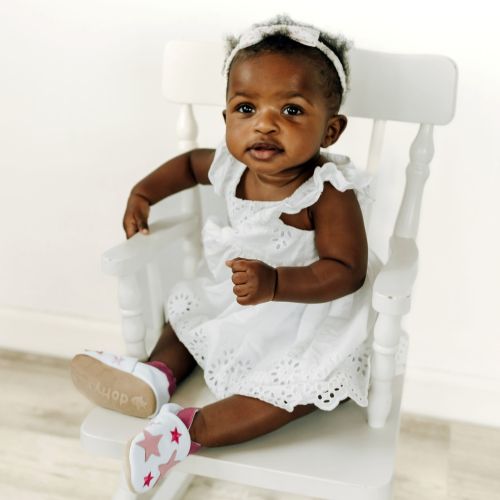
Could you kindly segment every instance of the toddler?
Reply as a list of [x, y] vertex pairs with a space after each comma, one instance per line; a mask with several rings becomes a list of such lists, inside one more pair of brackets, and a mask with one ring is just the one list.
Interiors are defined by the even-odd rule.
[[[130, 487], [138, 494], [152, 489], [172, 466], [200, 448], [235, 444], [267, 433], [317, 409], [330, 411], [348, 397], [363, 407], [367, 405], [369, 336], [375, 317], [370, 305], [370, 292], [377, 261], [368, 250], [361, 208], [368, 199], [368, 179], [347, 157], [322, 151], [337, 142], [348, 121], [338, 111], [348, 86], [347, 41], [281, 16], [253, 27], [238, 38], [230, 39], [225, 68], [227, 76], [226, 108], [223, 112], [226, 128], [225, 138], [216, 150], [199, 149], [184, 153], [162, 165], [132, 188], [124, 217], [126, 237], [148, 230], [149, 207], [165, 197], [198, 184], [211, 184], [215, 192], [226, 199], [228, 225], [210, 217], [203, 228], [204, 259], [196, 278], [176, 284], [167, 301], [168, 321], [147, 362], [92, 350], [78, 355], [72, 360], [72, 377], [77, 388], [98, 405], [138, 417], [153, 417], [130, 444], [127, 453]], [[198, 364], [204, 371], [205, 382], [218, 401], [202, 408], [183, 408], [169, 401], [176, 388]]]

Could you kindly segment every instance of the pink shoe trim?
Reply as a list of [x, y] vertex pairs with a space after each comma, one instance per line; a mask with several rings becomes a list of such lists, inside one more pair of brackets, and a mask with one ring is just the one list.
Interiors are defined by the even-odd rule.
[[199, 408], [191, 407], [187, 407], [189, 408], [184, 408], [182, 409], [177, 413], [177, 417], [180, 418], [188, 430], [190, 429], [193, 421], [196, 414], [199, 410]]
[[[182, 421], [188, 430], [190, 429], [196, 414], [199, 410], [199, 408], [192, 407], [188, 407], [181, 410], [177, 413], [177, 417]], [[197, 442], [191, 441], [190, 449], [188, 454], [192, 454], [196, 452], [203, 446]]]
[[191, 443], [190, 449], [188, 455], [190, 455], [196, 453], [202, 446], [202, 445], [193, 441]]
[[176, 388], [176, 380], [174, 375], [171, 369], [164, 363], [160, 361], [149, 361], [144, 364], [150, 365], [156, 368], [166, 375], [168, 382], [168, 392], [171, 397]]

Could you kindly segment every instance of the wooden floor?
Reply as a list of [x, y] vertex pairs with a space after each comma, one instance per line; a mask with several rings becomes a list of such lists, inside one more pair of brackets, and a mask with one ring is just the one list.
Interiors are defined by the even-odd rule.
[[[80, 449], [78, 437], [79, 424], [91, 405], [73, 389], [68, 373], [68, 363], [61, 360], [16, 353], [0, 350], [0, 499], [32, 500], [111, 499], [119, 469], [117, 462], [88, 455]], [[463, 423], [439, 421], [403, 415], [395, 483], [394, 500], [500, 500], [500, 429], [481, 427]], [[185, 500], [306, 500], [306, 497], [296, 497], [197, 477], [186, 494]]]

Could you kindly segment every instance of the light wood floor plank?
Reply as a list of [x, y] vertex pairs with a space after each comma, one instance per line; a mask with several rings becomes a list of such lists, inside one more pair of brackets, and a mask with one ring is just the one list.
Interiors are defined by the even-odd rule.
[[449, 500], [500, 500], [500, 441], [498, 437], [498, 429], [477, 426], [464, 423], [450, 422], [449, 483]]
[[[69, 375], [67, 361], [0, 350], [0, 499], [32, 500], [111, 499], [121, 465], [115, 461], [88, 455], [81, 449], [78, 438], [80, 422], [92, 406], [73, 388]], [[403, 415], [398, 453], [394, 496], [394, 500], [500, 500], [500, 429], [481, 427], [463, 423], [438, 421], [410, 415]], [[184, 500], [307, 500], [307, 497], [287, 495], [200, 477], [195, 479], [186, 494]]]
[[[405, 415], [402, 419], [397, 458], [397, 466], [395, 478], [394, 493], [394, 499], [420, 499], [447, 500], [448, 454], [450, 439], [449, 425], [445, 422], [430, 420], [409, 415]], [[418, 496], [414, 489], [418, 486]]]

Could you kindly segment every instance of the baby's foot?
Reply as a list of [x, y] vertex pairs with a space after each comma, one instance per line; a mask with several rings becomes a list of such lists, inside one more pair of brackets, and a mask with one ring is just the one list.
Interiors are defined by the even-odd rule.
[[126, 467], [128, 484], [131, 490], [136, 493], [143, 493], [157, 487], [167, 473], [174, 465], [199, 449], [201, 445], [191, 441], [189, 430], [198, 408], [188, 408], [184, 409], [178, 405], [171, 403], [163, 406], [157, 416], [136, 436], [131, 440], [126, 451]]
[[171, 394], [175, 388], [175, 379], [167, 367], [163, 371], [160, 364], [155, 363], [155, 366], [140, 362], [135, 358], [120, 356], [100, 351], [87, 351], [74, 357], [71, 363], [71, 374], [75, 387], [94, 403], [102, 407], [120, 412], [129, 415], [144, 418], [155, 415], [163, 405], [169, 401]]

